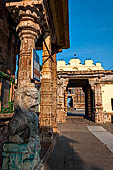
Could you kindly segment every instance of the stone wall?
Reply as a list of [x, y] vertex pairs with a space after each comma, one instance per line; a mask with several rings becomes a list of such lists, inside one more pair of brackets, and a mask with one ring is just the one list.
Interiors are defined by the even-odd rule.
[[8, 139], [8, 125], [6, 124], [2, 125], [0, 125], [0, 170], [1, 170], [1, 162], [2, 164], [1, 160], [2, 162], [2, 157], [1, 156], [3, 143], [7, 141]]
[[102, 87], [102, 102], [103, 108], [104, 118], [104, 122], [111, 122], [111, 116], [113, 113], [113, 107], [112, 109], [113, 101], [113, 84], [103, 84]]
[[[14, 32], [13, 27], [11, 24], [11, 18], [8, 11], [7, 10], [2, 4], [2, 1], [0, 0], [0, 71], [1, 71], [13, 76], [15, 72], [16, 60], [16, 59], [15, 36]], [[0, 129], [0, 168], [1, 166], [1, 159], [2, 145], [6, 140], [7, 142], [8, 132], [8, 125], [4, 124], [3, 120], [2, 122], [1, 120]]]
[[16, 61], [16, 51], [15, 36], [13, 26], [13, 21], [10, 16], [9, 13], [5, 7], [1, 4], [1, 0], [0, 1], [0, 71], [2, 71], [11, 75], [14, 75], [15, 68], [16, 64], [15, 65]]

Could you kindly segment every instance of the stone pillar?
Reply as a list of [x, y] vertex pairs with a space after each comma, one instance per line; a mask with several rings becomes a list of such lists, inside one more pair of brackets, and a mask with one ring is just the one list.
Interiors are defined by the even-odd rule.
[[[3, 148], [3, 164], [2, 169], [5, 169], [10, 170], [18, 168], [19, 170], [25, 169], [26, 170], [30, 170], [30, 169], [34, 170], [39, 164], [40, 158], [39, 160], [40, 144], [38, 125], [38, 118], [36, 113], [35, 112], [36, 107], [39, 103], [38, 102], [38, 91], [36, 87], [35, 89], [35, 85], [34, 82], [31, 82], [31, 52], [32, 48], [35, 48], [35, 42], [38, 37], [40, 30], [39, 24], [37, 22], [37, 18], [38, 8], [34, 7], [33, 5], [31, 6], [28, 4], [24, 6], [24, 2], [23, 4], [18, 5], [17, 10], [16, 9], [19, 18], [19, 22], [16, 29], [19, 35], [21, 41], [20, 52], [19, 61], [18, 80], [18, 84], [17, 89], [15, 95], [15, 106], [14, 115], [9, 124], [9, 143], [4, 145]], [[18, 167], [18, 163], [19, 163], [19, 167]]]
[[57, 121], [58, 123], [62, 123], [63, 122], [64, 108], [64, 101], [63, 86], [63, 79], [61, 78], [62, 79], [58, 78], [57, 79]]
[[95, 87], [94, 82], [92, 86], [91, 84], [91, 116], [92, 114], [91, 118], [92, 116], [92, 121], [96, 122], [95, 121]]
[[57, 79], [57, 121], [58, 123], [62, 123], [66, 121], [66, 117], [65, 102], [65, 91], [68, 83], [68, 79], [58, 78]]
[[95, 85], [95, 122], [98, 123], [103, 123], [104, 121], [103, 109], [102, 104], [102, 97], [101, 86], [100, 82], [97, 82]]
[[57, 116], [56, 110], [57, 104], [57, 65], [56, 58], [56, 54], [55, 54], [51, 57], [53, 58], [52, 65], [52, 73], [53, 87], [53, 124], [52, 122], [53, 126], [53, 132], [57, 132], [57, 124], [56, 120]]
[[[35, 48], [35, 43], [37, 38], [38, 38], [40, 30], [39, 24], [36, 21], [37, 17], [36, 8], [34, 13], [32, 13], [33, 7], [27, 9], [26, 11], [27, 6], [23, 7], [23, 11], [22, 9], [18, 11], [18, 15], [20, 19], [20, 21], [18, 25], [17, 26], [16, 30], [18, 33], [19, 37], [21, 41], [20, 50], [19, 61], [18, 80], [18, 87], [16, 91], [15, 100], [15, 108], [17, 103], [18, 106], [18, 102], [23, 98], [20, 97], [24, 95], [22, 94], [25, 93], [26, 101], [27, 102], [22, 104], [28, 106], [28, 109], [32, 107], [35, 111], [35, 106], [40, 103], [37, 103], [38, 99], [37, 95], [38, 91], [35, 87], [35, 83], [32, 81], [31, 83], [31, 56], [32, 48], [36, 49]], [[27, 97], [29, 96], [29, 101], [27, 101]], [[35, 99], [33, 104], [33, 98]], [[26, 93], [30, 93], [29, 95]], [[30, 99], [31, 97], [31, 101]], [[19, 7], [18, 8], [19, 10]], [[38, 12], [38, 9], [37, 10]]]
[[91, 89], [90, 85], [88, 85], [87, 94], [88, 106], [88, 117], [91, 118], [92, 118], [91, 107], [92, 107], [91, 104]]
[[[0, 80], [0, 97], [1, 95], [2, 82], [0, 78]], [[0, 113], [1, 111], [1, 98], [0, 100]]]
[[[68, 94], [66, 90], [64, 92], [64, 102], [65, 110], [64, 108], [66, 114], [67, 112], [67, 102]], [[73, 100], [74, 102], [74, 99]]]
[[53, 89], [52, 72], [52, 61], [50, 57], [49, 57], [51, 53], [51, 36], [47, 33], [45, 36], [45, 43], [43, 43], [43, 64], [42, 71], [41, 88], [41, 105], [40, 110], [41, 108], [40, 118], [40, 122], [41, 136], [41, 140], [43, 141], [50, 140], [51, 136], [52, 138], [53, 126], [53, 94]]
[[87, 85], [86, 89], [85, 87], [85, 113], [86, 117], [90, 118], [91, 120], [91, 89], [90, 85]]

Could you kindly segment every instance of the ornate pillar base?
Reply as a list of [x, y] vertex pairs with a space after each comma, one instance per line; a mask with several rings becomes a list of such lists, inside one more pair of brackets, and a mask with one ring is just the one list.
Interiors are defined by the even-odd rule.
[[[39, 156], [40, 150], [40, 146], [38, 149], [37, 147], [38, 143], [37, 142], [39, 141], [34, 141], [36, 142], [29, 144], [31, 145], [27, 144], [11, 144], [13, 143], [5, 144], [3, 146], [3, 150], [2, 155], [3, 159], [2, 170], [14, 170], [12, 169], [17, 170], [35, 170], [39, 165], [40, 160]], [[32, 149], [32, 150], [30, 149], [31, 147]]]
[[52, 128], [48, 127], [50, 128], [44, 127], [42, 128], [40, 128], [41, 133], [40, 134], [40, 139], [41, 143], [46, 142], [47, 142], [51, 143], [53, 138], [53, 132]]

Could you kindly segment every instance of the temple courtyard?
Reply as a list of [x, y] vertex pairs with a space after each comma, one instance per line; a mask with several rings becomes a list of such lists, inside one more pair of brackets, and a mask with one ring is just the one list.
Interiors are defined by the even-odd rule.
[[64, 124], [59, 124], [58, 126], [59, 132], [53, 153], [52, 152], [47, 162], [45, 170], [112, 170], [113, 168], [113, 124], [105, 124], [99, 125], [92, 122], [84, 118], [70, 117], [72, 118], [69, 117]]

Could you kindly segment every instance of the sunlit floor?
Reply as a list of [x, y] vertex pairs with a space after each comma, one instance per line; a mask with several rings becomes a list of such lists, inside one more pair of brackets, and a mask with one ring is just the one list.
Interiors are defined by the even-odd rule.
[[[72, 118], [73, 119], [67, 119], [66, 123], [58, 125], [60, 133], [53, 152], [47, 162], [47, 165], [46, 170], [113, 170], [113, 153], [95, 136], [89, 131], [88, 126], [96, 126], [96, 124], [86, 119], [82, 119], [80, 118], [76, 119]], [[105, 130], [109, 131], [109, 128], [113, 133], [113, 124], [111, 124], [108, 129]], [[104, 127], [105, 128], [108, 126]]]

